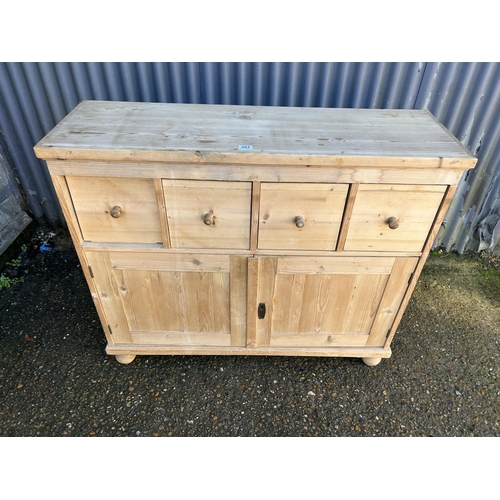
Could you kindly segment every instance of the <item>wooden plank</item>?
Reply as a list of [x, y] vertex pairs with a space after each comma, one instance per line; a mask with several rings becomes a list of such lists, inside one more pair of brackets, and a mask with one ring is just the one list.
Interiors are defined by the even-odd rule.
[[[66, 179], [84, 239], [88, 241], [112, 242], [147, 243], [162, 243], [162, 233], [160, 227], [155, 187], [152, 179], [135, 179], [102, 177], [98, 178], [90, 177], [74, 177], [68, 176]], [[111, 215], [113, 207], [120, 207], [120, 213], [117, 219]]]
[[[116, 243], [105, 243], [83, 242], [82, 247], [87, 251], [108, 251], [125, 253], [131, 251], [139, 251], [142, 253], [157, 253], [162, 252], [180, 254], [193, 254], [194, 249], [163, 249], [162, 244], [138, 244]], [[272, 250], [273, 256], [310, 256], [315, 258], [321, 256], [330, 257], [336, 255], [344, 257], [375, 257], [380, 256], [380, 252], [372, 251], [345, 251], [336, 253], [329, 251], [312, 251], [302, 250], [298, 251], [286, 250]], [[236, 249], [229, 252], [233, 255], [269, 255], [270, 252], [265, 250], [240, 250]], [[383, 251], [383, 257], [405, 257], [420, 256], [422, 252], [401, 252]], [[228, 251], [224, 249], [195, 249], [196, 254], [227, 255]]]
[[280, 257], [278, 261], [277, 274], [293, 274], [297, 273], [304, 274], [390, 274], [394, 263], [394, 257], [347, 257], [341, 256], [337, 257], [317, 257], [305, 258], [288, 256], [286, 257]]
[[185, 254], [161, 252], [152, 253], [144, 252], [113, 252], [110, 257], [113, 268], [118, 269], [128, 269], [162, 271], [185, 271], [208, 272], [222, 272], [229, 273], [229, 254]]
[[132, 331], [132, 340], [134, 344], [141, 344], [163, 346], [184, 346], [188, 347], [197, 346], [201, 348], [209, 346], [214, 346], [221, 347], [231, 345], [231, 336], [227, 333], [180, 333], [176, 332], [148, 331]]
[[432, 225], [432, 228], [426, 240], [422, 253], [415, 270], [397, 314], [396, 315], [384, 345], [385, 348], [389, 348], [390, 345], [399, 325], [420, 275], [432, 246], [450, 205], [457, 188], [457, 186], [449, 186], [444, 196], [440, 207]]
[[[250, 249], [250, 238], [251, 182], [233, 182], [172, 180], [164, 179], [163, 183], [170, 235], [171, 244], [173, 248], [205, 248]], [[210, 220], [208, 225], [205, 220], [208, 216]]]
[[389, 330], [398, 311], [403, 298], [408, 287], [409, 279], [417, 264], [419, 258], [398, 258], [395, 262], [393, 270], [385, 288], [383, 297], [379, 307], [366, 346], [383, 346], [387, 337]]
[[[457, 145], [426, 111], [404, 110], [344, 109], [149, 103], [134, 103], [87, 101], [79, 104], [77, 109], [61, 124], [41, 140], [34, 149], [38, 157], [46, 159], [61, 158], [113, 160], [161, 161], [224, 162], [269, 163], [269, 156], [275, 157], [273, 163], [299, 163], [332, 162], [332, 157], [342, 160], [362, 156], [373, 165], [405, 164], [411, 159], [417, 159], [422, 166], [447, 164], [448, 168], [462, 168], [471, 166], [472, 156]], [[242, 144], [251, 146], [251, 150], [239, 150]]]
[[209, 345], [214, 345], [215, 340], [207, 340], [213, 335], [225, 334], [229, 340], [229, 275], [222, 273], [127, 270], [115, 269], [113, 273], [128, 322], [132, 331], [177, 333], [176, 339], [183, 335], [188, 337], [200, 334]]
[[[348, 185], [336, 184], [302, 183], [264, 183], [261, 187], [259, 226], [259, 249], [273, 250], [277, 249], [296, 250], [335, 250], [347, 193]], [[297, 217], [301, 218], [301, 227], [297, 227]]]
[[242, 256], [230, 255], [230, 318], [231, 346], [246, 346], [247, 302], [248, 260], [246, 256]]
[[332, 343], [334, 335], [368, 335], [384, 290], [388, 275], [325, 275], [278, 275], [275, 283], [271, 345], [275, 337], [289, 337], [295, 347], [300, 345], [300, 338], [303, 337], [303, 347], [309, 346], [313, 335]]
[[248, 258], [248, 271], [247, 278], [248, 276], [247, 301], [247, 348], [251, 350], [257, 347], [257, 329], [258, 313], [257, 315], [258, 304], [257, 300], [258, 294], [258, 288], [261, 258]]
[[257, 249], [258, 245], [258, 239], [259, 217], [259, 209], [261, 197], [261, 182], [253, 182], [252, 187], [251, 218], [250, 246], [250, 250], [253, 252]]
[[284, 274], [277, 276], [276, 281], [273, 300], [276, 304], [273, 308], [273, 315], [271, 328], [272, 330], [272, 336], [284, 333], [289, 334], [300, 332], [299, 326], [303, 305], [304, 288], [306, 280], [306, 274]]
[[130, 343], [131, 339], [128, 321], [123, 309], [120, 291], [111, 271], [111, 265], [108, 253], [90, 253], [85, 255], [88, 263], [91, 266], [94, 277], [94, 284], [98, 301], [102, 308], [106, 322], [103, 325], [103, 329], [108, 335], [111, 331], [113, 342], [120, 343]]
[[349, 185], [349, 190], [347, 196], [347, 200], [344, 212], [342, 219], [340, 231], [336, 249], [338, 251], [343, 251], [348, 232], [354, 204], [359, 187], [359, 183]]
[[297, 347], [307, 348], [314, 347], [338, 347], [342, 346], [347, 347], [361, 347], [365, 345], [369, 335], [360, 335], [356, 334], [350, 335], [346, 334], [342, 335], [326, 334], [307, 335], [299, 334], [289, 334], [287, 335], [273, 335], [270, 342], [270, 347], [286, 347], [290, 348]]
[[110, 355], [130, 354], [145, 355], [217, 355], [270, 356], [302, 356], [325, 357], [355, 357], [359, 358], [372, 357], [389, 358], [392, 353], [390, 348], [351, 347], [313, 347], [306, 349], [301, 347], [297, 348], [285, 347], [265, 347], [250, 349], [246, 347], [226, 347], [188, 346], [174, 346], [143, 344], [115, 344], [106, 346], [106, 353]]
[[161, 179], [154, 179], [154, 183], [158, 208], [159, 219], [163, 245], [164, 248], [171, 248], [170, 237], [169, 235], [168, 222], [164, 197], [163, 186]]
[[177, 179], [225, 181], [292, 182], [303, 182], [306, 177], [309, 182], [333, 182], [347, 184], [375, 184], [379, 183], [402, 184], [438, 184], [445, 185], [458, 183], [462, 175], [462, 170], [449, 170], [438, 164], [432, 169], [414, 168], [411, 161], [404, 166], [398, 165], [391, 167], [387, 164], [376, 167], [364, 165], [364, 157], [356, 157], [350, 166], [344, 157], [341, 161], [320, 167], [307, 163], [295, 165], [286, 164], [281, 166], [274, 163], [262, 165], [239, 165], [235, 163], [204, 164], [202, 169], [198, 164], [189, 163], [183, 164], [150, 162], [146, 163], [97, 161], [48, 161], [49, 167], [54, 174], [93, 177], [101, 177], [104, 173], [118, 177], [162, 179], [160, 178]]
[[260, 262], [259, 267], [258, 284], [256, 300], [257, 308], [257, 316], [259, 306], [264, 303], [265, 309], [265, 317], [257, 319], [256, 326], [256, 347], [269, 346], [271, 335], [274, 301], [274, 292], [277, 263], [277, 259], [272, 257], [259, 257]]
[[[386, 185], [361, 185], [358, 190], [351, 217], [350, 226], [344, 248], [348, 250], [377, 250], [421, 251], [427, 235], [431, 227], [433, 219], [439, 207], [446, 189], [446, 186]], [[395, 229], [390, 229], [388, 221], [391, 216], [395, 218], [400, 226]]]

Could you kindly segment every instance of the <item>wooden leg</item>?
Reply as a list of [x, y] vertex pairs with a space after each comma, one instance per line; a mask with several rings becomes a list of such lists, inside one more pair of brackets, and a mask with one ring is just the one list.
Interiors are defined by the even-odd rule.
[[115, 355], [116, 360], [120, 363], [123, 364], [128, 364], [132, 362], [135, 359], [136, 355], [130, 355], [132, 354], [126, 355]]
[[362, 358], [363, 361], [366, 365], [371, 366], [375, 366], [379, 364], [382, 358], [380, 357], [376, 358]]

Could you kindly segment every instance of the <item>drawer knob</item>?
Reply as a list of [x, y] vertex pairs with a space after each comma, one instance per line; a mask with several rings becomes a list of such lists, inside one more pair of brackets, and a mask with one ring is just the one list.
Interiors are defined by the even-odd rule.
[[387, 220], [387, 222], [389, 226], [390, 229], [396, 229], [399, 227], [399, 223], [397, 218], [395, 217], [389, 217]]
[[303, 228], [305, 225], [305, 221], [303, 217], [299, 215], [300, 216], [296, 216], [294, 220], [297, 228]]
[[119, 218], [121, 215], [121, 210], [122, 210], [120, 206], [114, 206], [111, 211], [110, 214], [113, 218]]
[[203, 218], [205, 225], [215, 225], [213, 213], [206, 213]]

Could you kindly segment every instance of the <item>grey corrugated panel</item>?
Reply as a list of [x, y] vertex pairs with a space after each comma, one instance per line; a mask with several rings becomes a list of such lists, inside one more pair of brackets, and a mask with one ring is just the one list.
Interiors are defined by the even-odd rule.
[[487, 247], [491, 242], [500, 213], [498, 205], [500, 150], [499, 142], [500, 88], [500, 67], [499, 63], [363, 62], [170, 62], [113, 63], [91, 62], [45, 63], [0, 63], [0, 126], [13, 166], [25, 192], [29, 207], [36, 219], [44, 215], [52, 222], [63, 220], [44, 164], [34, 157], [32, 147], [79, 102], [85, 99], [293, 106], [428, 109], [479, 158], [475, 172], [465, 175], [458, 187], [457, 195], [447, 215], [446, 226], [439, 233], [434, 245], [460, 251]]
[[[31, 96], [23, 82], [23, 78], [17, 65], [13, 63], [0, 63], [0, 104], [6, 113], [0, 113], [1, 125], [14, 166], [19, 174], [18, 177], [25, 194], [28, 206], [37, 219], [45, 215], [52, 224], [61, 219], [62, 215], [58, 209], [58, 205], [54, 190], [49, 178], [46, 168], [40, 168], [40, 164], [32, 150], [33, 144], [37, 141], [35, 133], [42, 134], [40, 123], [32, 105]], [[15, 88], [8, 69], [11, 70], [19, 87]]]
[[448, 212], [445, 225], [438, 234], [434, 246], [462, 252], [466, 250], [478, 250], [486, 248], [495, 243], [492, 237], [495, 228], [493, 222], [499, 218], [498, 207], [495, 202], [498, 197], [500, 178], [498, 174], [500, 163], [500, 65], [496, 63], [428, 63], [420, 95], [415, 107], [427, 107], [478, 159], [477, 167], [473, 171], [464, 176], [458, 187], [456, 196]]

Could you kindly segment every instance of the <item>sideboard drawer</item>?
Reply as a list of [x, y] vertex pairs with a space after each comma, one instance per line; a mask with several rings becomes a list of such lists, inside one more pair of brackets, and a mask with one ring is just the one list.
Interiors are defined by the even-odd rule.
[[252, 182], [210, 181], [184, 180], [163, 180], [163, 186], [171, 244], [172, 248], [208, 248], [249, 249], [250, 243], [250, 222]]
[[354, 205], [344, 250], [402, 251], [417, 252], [421, 251], [446, 190], [446, 186], [436, 185], [385, 185], [361, 184], [358, 190]]
[[260, 249], [309, 250], [335, 250], [346, 199], [348, 188], [347, 184], [295, 183], [262, 183], [261, 188], [258, 247]]
[[99, 177], [81, 177], [67, 176], [66, 180], [77, 216], [83, 239], [87, 241], [98, 242], [141, 243], [162, 243], [162, 237], [159, 219], [156, 193], [153, 179], [142, 179]]

